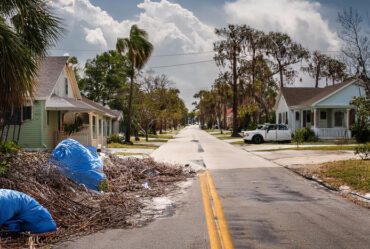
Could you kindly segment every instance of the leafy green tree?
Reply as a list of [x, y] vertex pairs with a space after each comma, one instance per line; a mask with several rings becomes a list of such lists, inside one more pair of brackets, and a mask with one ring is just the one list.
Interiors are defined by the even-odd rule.
[[1, 89], [0, 94], [0, 110], [8, 110], [13, 107], [21, 106], [28, 97], [33, 96], [35, 85], [34, 77], [36, 76], [39, 60], [46, 55], [46, 51], [55, 43], [62, 31], [60, 19], [53, 15], [47, 5], [47, 2], [43, 0], [30, 0], [26, 1], [18, 0], [2, 0], [0, 3], [0, 85]]
[[149, 59], [153, 51], [153, 45], [149, 41], [147, 32], [136, 25], [133, 25], [130, 30], [130, 35], [126, 38], [118, 38], [116, 46], [118, 52], [126, 55], [130, 63], [130, 69], [128, 72], [130, 79], [130, 88], [128, 104], [127, 121], [126, 127], [125, 142], [130, 144], [131, 128], [132, 108], [132, 104], [134, 89], [134, 82], [136, 75], [136, 71], [140, 71], [145, 65]]
[[[126, 86], [127, 72], [129, 69], [129, 65], [127, 59], [119, 53], [113, 50], [98, 55], [93, 59], [88, 59], [85, 65], [84, 77], [78, 81], [80, 89], [86, 96], [87, 98], [105, 105], [112, 105], [118, 101], [124, 91]], [[121, 105], [118, 109], [122, 110]]]

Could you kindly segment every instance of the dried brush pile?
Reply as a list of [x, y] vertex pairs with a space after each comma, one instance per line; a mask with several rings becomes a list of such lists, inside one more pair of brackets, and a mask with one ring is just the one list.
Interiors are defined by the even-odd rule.
[[[35, 199], [50, 211], [58, 226], [58, 232], [38, 236], [36, 243], [40, 245], [50, 244], [76, 236], [91, 233], [108, 228], [124, 228], [134, 226], [128, 221], [130, 217], [139, 214], [143, 206], [141, 201], [142, 197], [160, 196], [174, 189], [174, 183], [192, 176], [191, 172], [187, 172], [184, 168], [155, 162], [150, 159], [122, 159], [110, 154], [105, 160], [104, 172], [107, 176], [106, 193], [102, 194], [88, 191], [83, 187], [77, 185], [62, 175], [55, 166], [49, 162], [50, 153], [42, 152], [21, 152], [14, 154], [0, 155], [0, 162], [7, 162], [9, 166], [7, 172], [0, 177], [0, 188], [12, 189], [26, 193]], [[0, 241], [0, 248], [18, 248], [26, 246], [30, 235], [22, 235], [15, 238], [3, 237]]]

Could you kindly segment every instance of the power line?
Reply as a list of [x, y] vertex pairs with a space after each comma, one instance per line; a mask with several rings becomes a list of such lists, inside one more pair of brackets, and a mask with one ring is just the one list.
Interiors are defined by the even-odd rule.
[[[214, 53], [214, 51], [200, 51], [198, 52], [178, 53], [170, 54], [159, 54], [151, 56], [152, 57], [163, 57], [180, 56], [185, 56], [192, 55], [205, 54]], [[64, 51], [69, 52], [67, 51], [85, 52], [106, 52], [106, 50], [88, 49], [48, 49], [51, 51]]]
[[186, 63], [177, 64], [167, 65], [159, 66], [151, 67], [149, 67], [153, 69], [160, 68], [166, 68], [175, 67], [182, 66], [191, 65], [205, 63], [212, 62], [215, 60], [204, 60], [202, 61], [197, 61]]

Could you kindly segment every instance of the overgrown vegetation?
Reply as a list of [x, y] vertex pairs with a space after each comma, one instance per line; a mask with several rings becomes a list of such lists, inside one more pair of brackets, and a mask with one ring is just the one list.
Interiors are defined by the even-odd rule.
[[353, 135], [358, 143], [364, 143], [370, 141], [370, 119], [369, 121], [370, 113], [370, 99], [365, 97], [357, 97], [352, 100], [351, 104], [355, 106], [356, 106], [356, 110], [357, 118], [355, 123], [352, 127], [352, 131]]
[[0, 144], [0, 153], [6, 154], [9, 153], [15, 153], [19, 151], [20, 149], [20, 148], [15, 142], [11, 141], [6, 141], [1, 143]]
[[157, 149], [159, 146], [151, 144], [131, 144], [133, 145], [128, 144], [116, 143], [110, 143], [112, 144], [108, 144], [108, 148], [128, 148], [135, 149], [133, 148], [144, 149]]
[[308, 128], [299, 128], [297, 129], [296, 129], [292, 139], [292, 142], [296, 143], [298, 148], [300, 144], [301, 144], [304, 142], [317, 142], [318, 140], [317, 136], [315, 135], [314, 131]]
[[122, 139], [120, 138], [119, 134], [112, 134], [112, 136], [111, 134], [109, 138], [108, 136], [107, 142], [108, 144], [115, 143], [120, 144], [122, 143]]
[[359, 156], [362, 160], [369, 160], [370, 158], [370, 143], [366, 143], [368, 144], [359, 145], [355, 147], [355, 154]]
[[347, 161], [339, 161], [327, 163], [324, 164], [315, 172], [319, 177], [321, 179], [330, 185], [338, 188], [341, 186], [346, 185], [350, 187], [354, 190], [366, 193], [370, 192], [370, 160], [349, 160]]

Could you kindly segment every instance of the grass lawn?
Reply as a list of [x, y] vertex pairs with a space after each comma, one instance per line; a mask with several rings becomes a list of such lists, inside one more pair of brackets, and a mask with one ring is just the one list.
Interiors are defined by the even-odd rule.
[[370, 192], [370, 160], [349, 160], [347, 161], [341, 161], [326, 163], [321, 166], [315, 173], [324, 181], [335, 187], [339, 187], [345, 185], [349, 186], [353, 189], [361, 192], [368, 193]]
[[242, 141], [239, 140], [238, 141], [234, 141], [229, 144], [238, 145], [244, 145], [245, 144], [244, 140], [240, 140]]
[[143, 149], [157, 149], [159, 146], [151, 144], [136, 144], [130, 145], [126, 144], [112, 143], [110, 144], [108, 144], [108, 148], [123, 148], [132, 149], [136, 148]]
[[355, 150], [355, 147], [357, 146], [351, 145], [329, 145], [325, 146], [318, 146], [300, 147], [283, 148], [275, 149], [257, 150], [255, 151], [258, 152], [271, 152], [275, 151], [292, 150], [325, 150], [329, 151], [340, 150]]

